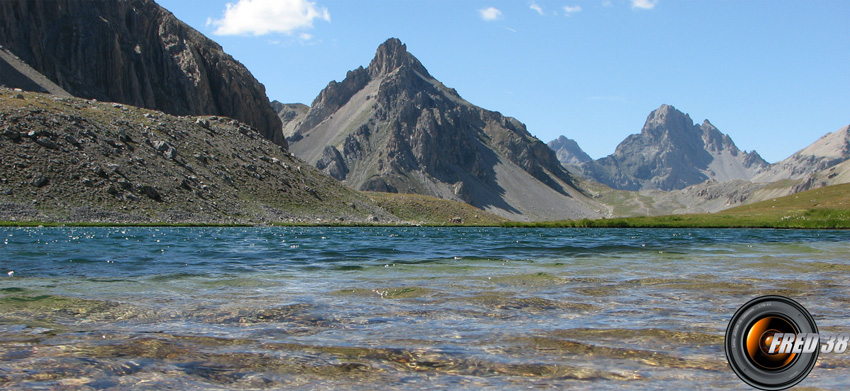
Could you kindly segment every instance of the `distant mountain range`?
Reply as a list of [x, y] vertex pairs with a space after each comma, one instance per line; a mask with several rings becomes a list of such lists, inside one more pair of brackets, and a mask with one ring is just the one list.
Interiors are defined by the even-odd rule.
[[[755, 151], [744, 151], [707, 120], [698, 125], [685, 113], [666, 103], [650, 113], [640, 133], [629, 136], [609, 156], [593, 161], [574, 140], [562, 136], [547, 145], [568, 173], [552, 166], [552, 156], [539, 150], [540, 143], [517, 120], [474, 106], [432, 77], [399, 40], [392, 39], [380, 46], [369, 67], [352, 70], [342, 82], [331, 82], [307, 109], [305, 105], [275, 103], [294, 153], [349, 186], [361, 190], [422, 194], [466, 202], [512, 219], [552, 219], [599, 215], [710, 212], [749, 202], [839, 182], [845, 175], [840, 164], [849, 157], [846, 128], [772, 166]], [[780, 179], [794, 180], [782, 185], [770, 185]]]
[[576, 157], [585, 154], [577, 144], [563, 135], [548, 144], [561, 158], [562, 164], [587, 179], [609, 186], [612, 190], [595, 188], [595, 193], [604, 194], [601, 201], [625, 215], [712, 212], [722, 210], [736, 205], [783, 196], [819, 187], [850, 182], [850, 125], [828, 134], [784, 160], [773, 164], [767, 164], [755, 151], [747, 152], [739, 150], [728, 135], [723, 134], [706, 120], [700, 126], [694, 125], [689, 116], [668, 105], [664, 105], [650, 114], [640, 134], [628, 136], [617, 148], [615, 153], [602, 159], [583, 161]]
[[600, 159], [577, 164], [576, 171], [587, 178], [620, 190], [677, 190], [709, 180], [722, 181], [738, 179], [750, 179], [769, 165], [755, 151], [749, 152], [739, 150], [729, 136], [722, 133], [707, 120], [697, 126], [688, 115], [669, 105], [663, 105], [649, 115], [640, 133], [629, 136], [619, 144], [613, 154]]
[[600, 207], [579, 190], [574, 179], [560, 164], [552, 151], [528, 132], [525, 126], [517, 120], [476, 106], [466, 101], [455, 91], [435, 79], [398, 39], [390, 39], [379, 46], [369, 66], [350, 70], [343, 81], [330, 83], [313, 102], [303, 119], [294, 109], [283, 106], [282, 116], [300, 120], [289, 140], [293, 153], [349, 186], [359, 190], [421, 194], [462, 201], [512, 219], [543, 219], [600, 216]]

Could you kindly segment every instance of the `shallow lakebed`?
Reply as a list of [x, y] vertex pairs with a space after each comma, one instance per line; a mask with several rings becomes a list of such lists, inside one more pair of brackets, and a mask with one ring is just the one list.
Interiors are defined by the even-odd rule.
[[[470, 389], [746, 389], [727, 365], [722, 345], [727, 323], [738, 307], [760, 294], [781, 294], [801, 302], [812, 314], [823, 332], [850, 332], [850, 231], [703, 229], [333, 228], [0, 228], [0, 388], [53, 389]], [[842, 390], [850, 386], [850, 353], [821, 355], [817, 366], [800, 386]]]

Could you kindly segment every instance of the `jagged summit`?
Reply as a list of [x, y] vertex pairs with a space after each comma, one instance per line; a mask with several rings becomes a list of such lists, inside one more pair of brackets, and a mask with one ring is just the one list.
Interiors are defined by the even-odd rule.
[[689, 115], [678, 110], [674, 107], [668, 104], [664, 104], [650, 113], [641, 131], [641, 134], [650, 137], [659, 137], [671, 134], [678, 135], [693, 130], [694, 122]]
[[420, 73], [424, 77], [431, 78], [431, 76], [422, 64], [411, 54], [407, 50], [406, 45], [396, 38], [390, 38], [378, 47], [375, 56], [367, 68], [370, 77], [374, 78], [389, 74], [398, 69], [404, 67], [409, 67], [413, 70]]
[[523, 124], [517, 120], [476, 106], [462, 99], [456, 92], [432, 77], [425, 68], [398, 39], [392, 38], [380, 45], [367, 68], [360, 67], [349, 72], [341, 82], [331, 81], [313, 102], [308, 112], [289, 140], [295, 154], [351, 187], [361, 190], [421, 194], [462, 201], [509, 218], [523, 220], [568, 218], [599, 215], [599, 206], [576, 189], [573, 178], [560, 164], [552, 151], [529, 133]]
[[547, 145], [555, 152], [558, 159], [563, 165], [577, 165], [591, 160], [593, 159], [581, 149], [575, 140], [566, 137], [562, 135], [557, 139], [550, 141]]
[[679, 189], [711, 179], [719, 181], [738, 179], [751, 179], [768, 165], [755, 151], [749, 152], [739, 150], [730, 137], [722, 133], [707, 120], [696, 126], [690, 116], [670, 105], [665, 104], [650, 113], [640, 133], [628, 136], [616, 149], [615, 153], [599, 160], [584, 163], [579, 167], [583, 175], [618, 189], [629, 190], [642, 190], [651, 189], [670, 190]]

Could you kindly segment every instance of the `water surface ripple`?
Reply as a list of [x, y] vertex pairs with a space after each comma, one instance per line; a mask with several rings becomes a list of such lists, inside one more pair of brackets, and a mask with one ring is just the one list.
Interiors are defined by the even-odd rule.
[[[850, 231], [654, 229], [343, 228], [0, 228], [0, 388], [17, 389], [437, 389], [695, 389], [746, 389], [727, 366], [722, 346], [726, 324], [739, 305], [762, 294], [781, 294], [799, 301], [813, 314], [822, 332], [850, 332], [846, 309], [850, 300]], [[818, 365], [801, 385], [825, 389], [847, 389], [850, 355], [821, 355]]]

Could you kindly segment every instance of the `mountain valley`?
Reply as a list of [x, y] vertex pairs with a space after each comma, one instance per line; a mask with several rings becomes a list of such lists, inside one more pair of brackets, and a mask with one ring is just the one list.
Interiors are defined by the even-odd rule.
[[66, 0], [45, 3], [11, 0], [0, 3], [0, 83], [1, 131], [0, 220], [135, 223], [225, 223], [230, 224], [335, 223], [495, 224], [507, 220], [534, 221], [713, 212], [850, 181], [850, 125], [830, 133], [779, 163], [769, 164], [757, 152], [740, 150], [730, 138], [706, 120], [698, 124], [687, 114], [666, 103], [650, 113], [639, 133], [626, 137], [609, 156], [594, 160], [572, 139], [564, 135], [544, 145], [519, 120], [476, 106], [436, 79], [399, 39], [392, 38], [379, 45], [369, 65], [350, 70], [342, 81], [331, 81], [310, 104], [270, 102], [263, 87], [246, 68], [215, 43], [151, 0], [131, 0], [113, 3]]

